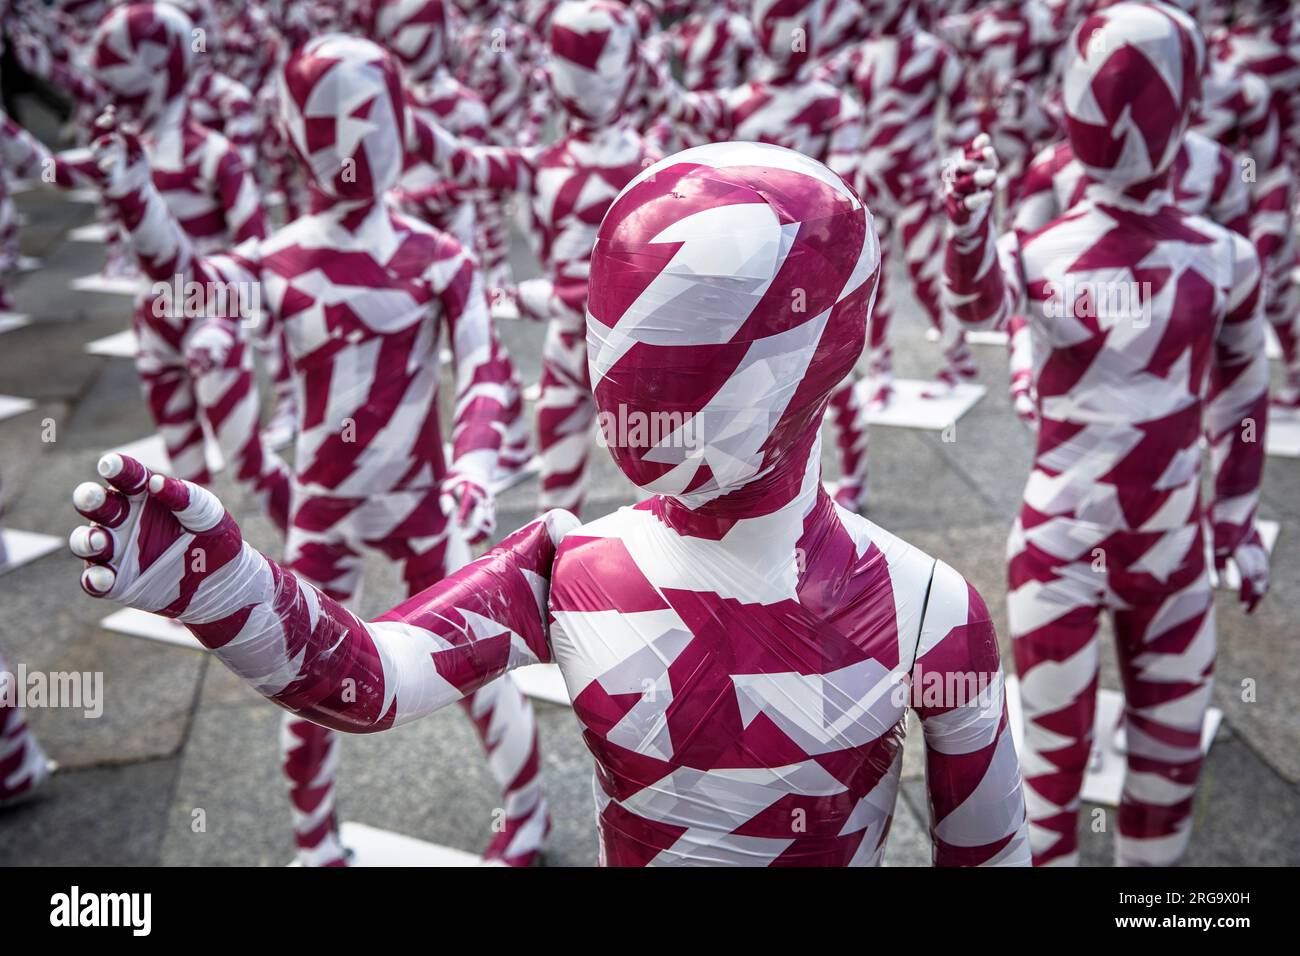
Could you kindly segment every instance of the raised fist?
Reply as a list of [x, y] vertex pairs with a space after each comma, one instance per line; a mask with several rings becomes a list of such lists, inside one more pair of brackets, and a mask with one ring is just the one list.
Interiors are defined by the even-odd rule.
[[137, 460], [111, 452], [100, 459], [97, 470], [108, 486], [90, 482], [79, 485], [73, 495], [74, 507], [92, 523], [75, 528], [70, 537], [71, 552], [87, 561], [80, 582], [86, 594], [184, 621], [201, 620], [204, 582], [220, 573], [224, 592], [235, 585], [232, 562], [242, 561], [244, 548], [241, 531], [215, 495], [196, 484], [152, 473]]
[[966, 148], [963, 155], [953, 161], [945, 168], [943, 177], [944, 185], [945, 209], [950, 220], [961, 232], [964, 227], [973, 228], [983, 221], [983, 217], [991, 207], [998, 173], [998, 161], [988, 134], [982, 132]]
[[444, 511], [461, 530], [469, 544], [476, 544], [486, 539], [495, 528], [495, 503], [491, 491], [475, 480], [454, 471], [443, 481], [441, 488], [441, 501]]
[[113, 198], [125, 197], [142, 188], [149, 182], [150, 169], [147, 157], [137, 134], [130, 126], [120, 124], [114, 107], [110, 105], [104, 109], [95, 121], [96, 136], [91, 145], [100, 177], [100, 185], [106, 196]]

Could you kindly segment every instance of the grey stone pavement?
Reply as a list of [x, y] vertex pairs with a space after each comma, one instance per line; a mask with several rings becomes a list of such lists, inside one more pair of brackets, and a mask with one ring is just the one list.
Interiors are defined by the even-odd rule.
[[[96, 623], [115, 608], [87, 598], [78, 587], [79, 563], [63, 550], [0, 577], [0, 644], [11, 663], [33, 670], [103, 672], [105, 705], [97, 720], [70, 709], [31, 709], [32, 728], [62, 769], [37, 799], [0, 813], [0, 864], [125, 865], [283, 865], [292, 858], [288, 806], [276, 764], [279, 712], [204, 654], [110, 633]], [[103, 247], [66, 241], [66, 232], [93, 219], [93, 208], [51, 191], [19, 195], [24, 253], [42, 258], [42, 268], [15, 280], [17, 308], [34, 316], [31, 326], [0, 334], [0, 393], [34, 398], [36, 409], [0, 422], [0, 470], [8, 527], [65, 536], [79, 521], [69, 502], [75, 484], [92, 477], [101, 451], [152, 433], [130, 361], [86, 355], [85, 343], [128, 327], [128, 299], [70, 291], [68, 280], [98, 270]], [[1226, 718], [1205, 766], [1188, 863], [1208, 865], [1300, 865], [1300, 575], [1300, 461], [1270, 458], [1261, 515], [1283, 522], [1270, 596], [1254, 617], [1246, 618], [1228, 593], [1220, 594], [1217, 702]], [[954, 442], [943, 442], [939, 433], [877, 427], [871, 432], [871, 519], [950, 563], [975, 584], [1005, 632], [1004, 542], [1028, 471], [1032, 442], [1009, 410], [1003, 349], [979, 347], [976, 352], [989, 393], [957, 426]], [[370, 737], [345, 737], [338, 795], [341, 817], [469, 851], [486, 844], [496, 794], [470, 725], [456, 707], [411, 725]], [[591, 865], [596, 859], [590, 760], [569, 709], [537, 703], [546, 783], [555, 821], [546, 865]], [[886, 859], [891, 865], [929, 865], [928, 810], [917, 733], [910, 735], [902, 790]], [[932, 371], [938, 353], [924, 340], [919, 312], [904, 305], [895, 321], [900, 373], [920, 377]], [[634, 490], [597, 449], [586, 514], [592, 517], [635, 500]], [[368, 563], [360, 611], [376, 615], [403, 597], [393, 568], [374, 558]], [[277, 536], [223, 475], [215, 486], [255, 544], [276, 555]], [[508, 321], [502, 332], [528, 382], [538, 376], [542, 328]], [[531, 518], [537, 485], [530, 480], [499, 501], [499, 528], [509, 530]], [[1109, 865], [1114, 814], [1106, 814], [1107, 832], [1080, 831], [1086, 864]], [[1120, 687], [1108, 641], [1104, 648], [1102, 686]], [[518, 241], [517, 270], [524, 277], [536, 268]], [[1256, 700], [1243, 702], [1243, 680], [1256, 683]], [[56, 425], [56, 441], [41, 441], [46, 418]]]

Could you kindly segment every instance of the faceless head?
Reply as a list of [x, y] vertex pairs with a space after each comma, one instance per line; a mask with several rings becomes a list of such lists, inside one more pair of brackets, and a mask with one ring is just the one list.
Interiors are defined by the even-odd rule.
[[135, 3], [113, 9], [100, 22], [89, 44], [90, 66], [96, 80], [108, 94], [122, 117], [148, 126], [183, 97], [190, 77], [192, 25], [181, 9], [168, 3]]
[[756, 40], [760, 49], [779, 74], [788, 75], [799, 71], [814, 59], [817, 53], [817, 27], [823, 16], [823, 0], [754, 0], [751, 11]]
[[1200, 91], [1200, 65], [1194, 39], [1167, 7], [1138, 3], [1122, 3], [1096, 11], [1079, 24], [1070, 40], [1070, 59], [1065, 68], [1063, 91], [1067, 131], [1074, 154], [1093, 179], [1120, 189], [1158, 181], [1173, 163], [1187, 127], [1192, 107]]
[[444, 62], [446, 27], [446, 11], [443, 0], [375, 0], [372, 6], [368, 32], [372, 39], [390, 51], [402, 63], [407, 79], [417, 83], [429, 80]]
[[569, 0], [557, 8], [550, 21], [548, 37], [550, 51], [549, 75], [552, 92], [568, 113], [581, 122], [592, 125], [609, 123], [624, 111], [639, 76], [638, 30], [634, 18], [626, 7], [611, 0]]
[[720, 509], [801, 481], [829, 396], [859, 358], [878, 277], [879, 249], [871, 216], [855, 194], [827, 167], [799, 153], [772, 145], [739, 142], [712, 144], [685, 150], [648, 168], [618, 195], [601, 224], [591, 260], [587, 325], [589, 368], [603, 439], [620, 468], [638, 487], [679, 500], [686, 507]]
[[369, 40], [334, 33], [311, 40], [289, 57], [280, 79], [280, 119], [291, 143], [318, 190], [328, 196], [349, 200], [379, 197], [396, 183], [403, 169], [405, 113], [399, 69], [389, 54]]

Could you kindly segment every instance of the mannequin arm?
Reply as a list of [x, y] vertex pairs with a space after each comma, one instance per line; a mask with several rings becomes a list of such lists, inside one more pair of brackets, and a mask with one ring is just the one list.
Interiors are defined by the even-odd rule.
[[1004, 682], [994, 626], [978, 593], [957, 573], [940, 561], [935, 567], [912, 674], [913, 704], [922, 722], [926, 746], [926, 780], [931, 812], [931, 830], [935, 866], [1030, 866], [1028, 830], [1020, 769], [1005, 708]]
[[512, 534], [490, 553], [368, 623], [244, 542], [238, 526], [213, 494], [194, 484], [152, 474], [136, 460], [110, 453], [98, 465], [109, 487], [87, 482], [76, 488], [73, 504], [93, 523], [76, 528], [70, 540], [73, 553], [87, 561], [81, 587], [94, 598], [105, 598], [180, 621], [225, 664], [273, 703], [322, 725], [345, 732], [367, 734], [418, 718], [464, 697], [514, 667], [550, 660], [547, 632], [548, 580], [557, 542], [577, 519], [555, 510]]

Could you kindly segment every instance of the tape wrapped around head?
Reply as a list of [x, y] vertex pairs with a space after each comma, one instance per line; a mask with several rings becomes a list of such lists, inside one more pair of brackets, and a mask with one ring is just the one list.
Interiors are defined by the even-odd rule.
[[800, 481], [831, 391], [847, 376], [863, 350], [867, 319], [878, 281], [879, 247], [871, 215], [855, 193], [828, 167], [797, 152], [765, 143], [717, 143], [685, 150], [648, 168], [616, 197], [600, 227], [592, 256], [587, 320], [589, 370], [599, 412], [601, 438], [624, 473], [638, 486], [695, 507], [734, 500], [752, 504], [755, 495], [780, 494]]

